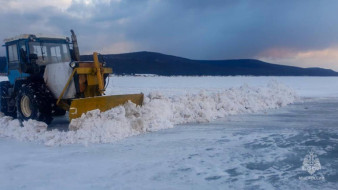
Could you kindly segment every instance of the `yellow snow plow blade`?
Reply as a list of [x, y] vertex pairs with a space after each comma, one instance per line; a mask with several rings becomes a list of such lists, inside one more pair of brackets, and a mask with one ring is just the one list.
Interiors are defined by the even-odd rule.
[[103, 96], [87, 98], [77, 99], [72, 100], [69, 110], [69, 118], [70, 120], [75, 119], [81, 117], [82, 114], [92, 110], [98, 109], [102, 112], [109, 110], [120, 105], [126, 104], [125, 103], [129, 100], [137, 105], [141, 106], [143, 102], [144, 95], [142, 94], [130, 94], [126, 95]]

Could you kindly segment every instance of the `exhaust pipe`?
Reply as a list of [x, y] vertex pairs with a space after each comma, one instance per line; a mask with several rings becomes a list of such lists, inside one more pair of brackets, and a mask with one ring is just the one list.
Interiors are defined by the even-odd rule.
[[79, 48], [77, 41], [77, 38], [73, 30], [69, 30], [71, 31], [71, 37], [73, 46], [73, 50], [72, 53], [75, 60], [76, 61], [80, 61], [80, 57]]

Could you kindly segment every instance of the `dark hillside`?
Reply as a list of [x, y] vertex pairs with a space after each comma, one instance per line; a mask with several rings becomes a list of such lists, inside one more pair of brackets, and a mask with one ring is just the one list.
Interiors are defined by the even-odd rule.
[[[193, 60], [159, 53], [149, 52], [135, 52], [137, 53], [113, 54], [99, 56], [105, 60], [108, 66], [112, 67], [115, 74], [122, 75], [145, 74], [153, 74], [167, 76], [175, 76], [179, 75], [188, 76], [229, 76], [240, 75], [263, 76], [338, 76], [338, 73], [332, 70], [319, 68], [304, 68], [267, 63], [258, 60], [250, 59], [228, 60], [219, 60], [215, 61], [209, 60]], [[5, 61], [6, 61], [4, 57], [0, 57], [0, 73], [4, 71]], [[87, 61], [92, 60], [92, 55], [82, 55], [80, 60]]]
[[[319, 68], [302, 68], [268, 63], [257, 60], [251, 59], [227, 60], [212, 61], [206, 60], [194, 60], [152, 52], [135, 52], [137, 53], [116, 54], [102, 55], [108, 66], [113, 67], [115, 74], [154, 74], [167, 76], [180, 75], [192, 76], [201, 75], [219, 76], [240, 75], [265, 76], [338, 76], [338, 73], [332, 70]], [[83, 60], [92, 60], [92, 55], [85, 55], [80, 57]]]

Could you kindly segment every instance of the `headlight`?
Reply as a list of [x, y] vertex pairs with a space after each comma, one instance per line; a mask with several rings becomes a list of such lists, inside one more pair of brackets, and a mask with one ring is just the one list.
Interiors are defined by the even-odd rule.
[[75, 63], [77, 62], [70, 62], [70, 64], [69, 64], [71, 68], [75, 68], [77, 64]]

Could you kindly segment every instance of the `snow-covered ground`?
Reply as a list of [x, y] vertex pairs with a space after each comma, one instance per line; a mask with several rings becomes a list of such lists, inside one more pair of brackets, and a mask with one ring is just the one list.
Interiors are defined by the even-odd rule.
[[[80, 143], [86, 144], [91, 143], [107, 143], [112, 142], [143, 133], [157, 131], [163, 129], [173, 128], [177, 124], [208, 122], [219, 118], [242, 113], [252, 113], [268, 109], [281, 107], [294, 102], [297, 98], [296, 93], [290, 88], [275, 81], [270, 81], [264, 85], [252, 87], [246, 84], [238, 87], [228, 88], [210, 89], [206, 86], [195, 91], [187, 91], [181, 86], [175, 89], [169, 88], [165, 90], [155, 90], [147, 92], [149, 89], [138, 88], [138, 93], [145, 92], [145, 99], [142, 107], [138, 107], [132, 103], [128, 103], [123, 106], [116, 107], [106, 112], [102, 113], [98, 110], [91, 111], [81, 117], [82, 118], [72, 120], [69, 126], [70, 131], [61, 131], [57, 128], [49, 131], [45, 123], [30, 120], [22, 124], [17, 120], [0, 115], [0, 136], [15, 138], [19, 140], [38, 141], [48, 145], [54, 145]], [[114, 94], [114, 83], [110, 83], [107, 94]], [[136, 88], [126, 87], [124, 92], [118, 92], [121, 93], [137, 93], [135, 92], [125, 92]], [[189, 82], [191, 78], [181, 78], [181, 84], [185, 80]], [[117, 80], [112, 77], [112, 81], [117, 81], [126, 77], [118, 77]], [[131, 83], [134, 78], [128, 77]], [[152, 84], [151, 80], [146, 83]], [[156, 78], [152, 77], [155, 82]]]
[[[337, 180], [338, 124], [337, 114], [338, 98], [338, 78], [330, 77], [111, 77], [107, 94], [135, 93], [142, 92], [147, 95], [146, 103], [141, 109], [129, 104], [102, 114], [92, 112], [70, 124], [73, 128], [80, 128], [76, 131], [61, 131], [52, 129], [69, 126], [63, 119], [59, 119], [47, 130], [45, 124], [32, 121], [25, 123], [26, 127], [21, 128], [16, 120], [5, 117], [0, 117], [0, 189], [177, 189], [273, 189], [309, 189], [313, 188], [334, 189], [338, 186]], [[325, 180], [300, 180], [299, 177], [309, 176], [307, 172], [302, 170], [303, 159], [311, 149], [317, 154], [322, 168], [313, 175], [324, 176]], [[63, 145], [49, 147], [44, 145]]]
[[113, 77], [109, 84], [108, 94], [135, 93], [141, 92], [147, 93], [155, 91], [159, 91], [165, 94], [171, 95], [174, 94], [183, 94], [189, 92], [197, 93], [201, 90], [205, 89], [209, 91], [216, 92], [224, 90], [224, 89], [240, 87], [246, 84], [251, 87], [263, 86], [272, 81], [277, 81], [290, 87], [295, 90], [300, 97], [338, 97], [338, 85], [334, 85], [338, 82], [338, 77], [130, 77], [126, 76], [124, 77]]

